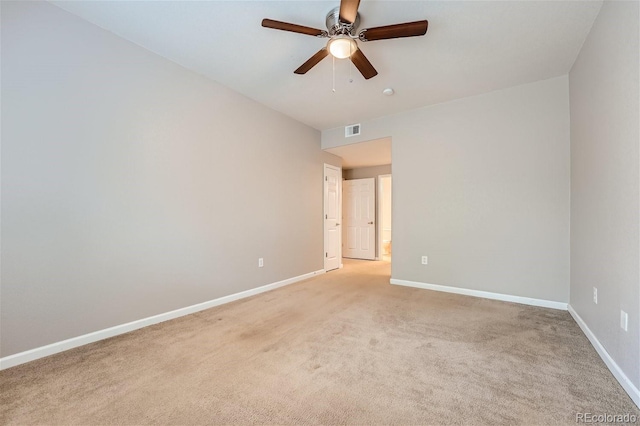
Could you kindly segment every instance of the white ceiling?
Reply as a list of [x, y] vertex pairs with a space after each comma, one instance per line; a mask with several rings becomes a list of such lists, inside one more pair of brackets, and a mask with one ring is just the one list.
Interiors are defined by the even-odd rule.
[[[329, 56], [304, 76], [292, 74], [294, 70], [325, 45], [326, 39], [263, 28], [260, 24], [263, 17], [324, 29], [326, 13], [340, 3], [336, 1], [55, 1], [51, 2], [106, 29], [319, 130], [327, 129], [424, 106], [566, 74], [570, 69], [601, 6], [601, 1], [383, 1], [363, 0], [360, 6], [362, 28], [426, 19], [430, 22], [427, 36], [361, 43], [360, 47], [380, 74], [367, 82], [346, 60], [335, 60], [336, 93], [332, 92], [332, 61]], [[382, 89], [392, 87], [397, 94], [390, 97], [383, 96]]]

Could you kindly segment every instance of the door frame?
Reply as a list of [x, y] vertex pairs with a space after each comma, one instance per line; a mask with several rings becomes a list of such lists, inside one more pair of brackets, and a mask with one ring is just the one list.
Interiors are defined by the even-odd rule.
[[[340, 222], [342, 222], [342, 168], [330, 164], [324, 163], [323, 170], [323, 191], [322, 195], [323, 203], [323, 210], [322, 214], [323, 218], [323, 253], [327, 253], [327, 248], [328, 244], [327, 237], [327, 217], [326, 202], [327, 186], [328, 182], [327, 177], [327, 169], [331, 169], [338, 172], [340, 177], [340, 182], [337, 186], [338, 196], [338, 204], [337, 208], [339, 213]], [[338, 233], [338, 256], [340, 259], [339, 269], [343, 267], [342, 258], [342, 229]], [[327, 260], [326, 255], [323, 258], [323, 270], [327, 270]]]

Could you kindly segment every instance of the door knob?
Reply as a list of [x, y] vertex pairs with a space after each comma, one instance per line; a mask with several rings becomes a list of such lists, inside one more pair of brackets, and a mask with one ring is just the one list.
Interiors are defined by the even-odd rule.
[[340, 223], [336, 223], [336, 226], [340, 226]]
[[374, 224], [374, 222], [372, 221], [370, 222], [367, 223], [369, 224]]

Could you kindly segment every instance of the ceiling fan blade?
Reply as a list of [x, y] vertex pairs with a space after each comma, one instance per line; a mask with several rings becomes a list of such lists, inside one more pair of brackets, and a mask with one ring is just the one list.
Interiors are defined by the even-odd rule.
[[410, 22], [386, 26], [364, 29], [359, 34], [359, 39], [362, 41], [371, 41], [407, 37], [420, 36], [425, 35], [428, 27], [428, 23], [427, 19], [422, 21]]
[[360, 0], [341, 0], [339, 15], [340, 20], [347, 23], [354, 23], [356, 19], [357, 14]]
[[262, 26], [268, 28], [286, 31], [303, 34], [315, 36], [327, 36], [326, 31], [304, 26], [274, 20], [268, 19], [262, 19]]
[[350, 58], [352, 62], [364, 77], [365, 79], [369, 79], [377, 75], [378, 73], [359, 48], [352, 53]]
[[315, 54], [297, 69], [293, 72], [296, 74], [304, 74], [308, 72], [312, 68], [316, 65], [329, 54], [328, 50], [326, 48], [323, 48]]

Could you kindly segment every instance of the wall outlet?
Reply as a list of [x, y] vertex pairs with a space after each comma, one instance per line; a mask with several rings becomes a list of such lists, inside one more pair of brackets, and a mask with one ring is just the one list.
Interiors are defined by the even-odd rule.
[[259, 258], [258, 261], [258, 267], [262, 267], [264, 266], [264, 262], [263, 258]]
[[422, 256], [421, 261], [422, 265], [427, 265], [428, 263], [428, 257], [426, 256]]
[[621, 328], [625, 331], [628, 331], [628, 315], [625, 311], [621, 310], [620, 320], [620, 324]]
[[598, 302], [598, 291], [596, 287], [593, 287], [593, 301], [596, 305]]

